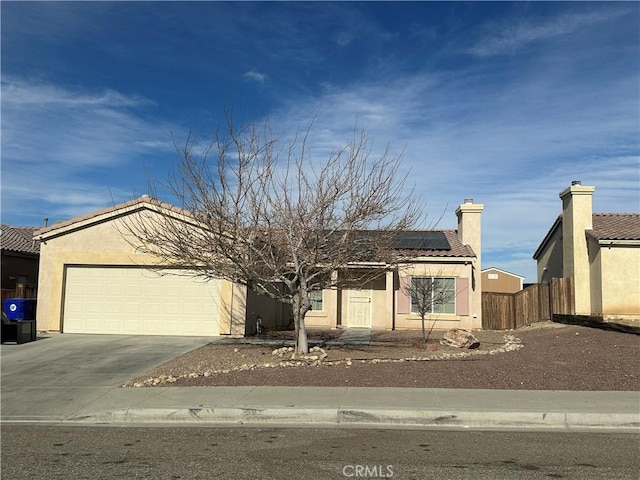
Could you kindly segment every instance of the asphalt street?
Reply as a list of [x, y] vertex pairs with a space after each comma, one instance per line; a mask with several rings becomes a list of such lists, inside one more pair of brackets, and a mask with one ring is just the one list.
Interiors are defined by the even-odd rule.
[[2, 479], [20, 480], [27, 479], [219, 479], [258, 480], [283, 479], [309, 480], [363, 478], [428, 479], [605, 479], [638, 479], [640, 438], [637, 434], [606, 433], [439, 431], [410, 430], [302, 429], [179, 427], [99, 427], [23, 425], [2, 425]]

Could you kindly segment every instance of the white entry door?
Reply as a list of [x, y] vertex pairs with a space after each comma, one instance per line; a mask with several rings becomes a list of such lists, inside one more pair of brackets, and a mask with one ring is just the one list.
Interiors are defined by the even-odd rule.
[[368, 289], [364, 289], [350, 290], [348, 297], [348, 310], [347, 327], [359, 327], [370, 328], [372, 323], [372, 291], [369, 287]]

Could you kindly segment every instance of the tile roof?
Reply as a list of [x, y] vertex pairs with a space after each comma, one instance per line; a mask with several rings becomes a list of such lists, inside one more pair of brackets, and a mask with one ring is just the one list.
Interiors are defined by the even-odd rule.
[[4, 224], [0, 224], [0, 245], [2, 250], [38, 255], [40, 251], [39, 242], [33, 240], [33, 236], [38, 227], [17, 227]]
[[[597, 240], [640, 240], [640, 213], [596, 213], [592, 215], [592, 229], [585, 232], [588, 236]], [[556, 219], [548, 232], [532, 257], [537, 260], [547, 243], [555, 231], [562, 228], [562, 213]]]
[[593, 229], [586, 232], [589, 236], [598, 240], [640, 240], [640, 213], [607, 213], [605, 214], [593, 214], [592, 219]]
[[[411, 236], [414, 233], [421, 233], [426, 234], [429, 238], [426, 242], [430, 248], [406, 250], [407, 256], [412, 258], [421, 257], [474, 257], [477, 255], [469, 245], [462, 244], [456, 230], [430, 230], [420, 231], [416, 230], [407, 233]], [[144, 195], [133, 200], [64, 221], [56, 223], [47, 227], [36, 229], [35, 234], [40, 235], [47, 234], [66, 227], [98, 217], [116, 212], [124, 208], [133, 207], [139, 204], [150, 204], [188, 217], [193, 215], [190, 212], [169, 204], [147, 195]], [[445, 245], [436, 240], [438, 235], [443, 235], [446, 239]], [[435, 234], [436, 239], [430, 237]]]
[[142, 195], [141, 197], [99, 210], [67, 220], [55, 223], [47, 227], [36, 229], [36, 234], [41, 235], [82, 222], [113, 213], [114, 214], [120, 210], [126, 208], [133, 207], [137, 205], [148, 204], [181, 214], [187, 216], [192, 215], [188, 212], [177, 207], [154, 198], [147, 195]]

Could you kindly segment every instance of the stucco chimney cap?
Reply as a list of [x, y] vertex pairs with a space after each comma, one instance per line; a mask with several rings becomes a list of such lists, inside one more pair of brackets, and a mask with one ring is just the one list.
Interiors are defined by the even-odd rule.
[[566, 197], [574, 195], [592, 195], [595, 190], [595, 186], [587, 186], [580, 184], [582, 183], [576, 184], [572, 181], [572, 185], [564, 189], [559, 195], [560, 198], [563, 199]]

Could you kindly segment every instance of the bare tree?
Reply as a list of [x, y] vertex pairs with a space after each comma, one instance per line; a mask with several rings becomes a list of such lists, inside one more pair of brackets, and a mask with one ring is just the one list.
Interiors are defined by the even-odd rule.
[[180, 166], [164, 185], [198, 228], [168, 216], [143, 219], [128, 226], [129, 232], [150, 251], [156, 252], [164, 265], [190, 267], [193, 275], [208, 278], [221, 278], [244, 285], [258, 293], [292, 306], [296, 333], [296, 352], [308, 353], [305, 316], [311, 308], [310, 293], [318, 290], [360, 285], [392, 268], [398, 260], [398, 253], [392, 247], [394, 237], [400, 232], [412, 228], [422, 216], [411, 191], [405, 187], [406, 176], [399, 176], [400, 157], [391, 155], [389, 148], [374, 158], [364, 133], [355, 133], [352, 140], [323, 159], [316, 159], [311, 156], [310, 128], [281, 147], [282, 140], [272, 134], [269, 122], [235, 128], [231, 116], [227, 115], [224, 123], [203, 146], [191, 135], [180, 149]]
[[426, 345], [436, 323], [438, 317], [434, 317], [427, 332], [425, 324], [427, 314], [436, 314], [441, 313], [445, 305], [449, 304], [456, 298], [455, 281], [453, 278], [434, 276], [413, 276], [407, 285], [403, 287], [404, 292], [410, 299], [411, 305], [411, 309], [420, 316], [423, 344]]

